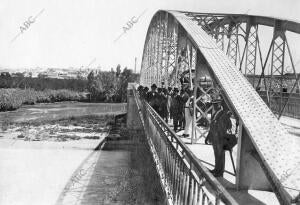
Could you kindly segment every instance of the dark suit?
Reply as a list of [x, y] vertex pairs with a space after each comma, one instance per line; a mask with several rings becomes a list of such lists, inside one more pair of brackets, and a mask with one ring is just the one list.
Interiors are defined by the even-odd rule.
[[228, 129], [232, 128], [231, 127], [230, 115], [229, 115], [227, 110], [223, 110], [222, 108], [213, 114], [212, 119], [210, 126], [210, 135], [213, 147], [215, 159], [215, 168], [213, 171], [214, 176], [219, 177], [223, 176], [223, 175], [225, 168], [225, 158], [224, 141], [224, 137]]

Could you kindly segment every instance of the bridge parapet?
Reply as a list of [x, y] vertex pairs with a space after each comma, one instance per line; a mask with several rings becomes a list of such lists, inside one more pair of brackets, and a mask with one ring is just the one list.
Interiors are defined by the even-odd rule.
[[[236, 181], [236, 189], [241, 190], [254, 190], [271, 191], [275, 193], [280, 204], [288, 204], [299, 202], [300, 196], [300, 172], [296, 171], [300, 166], [298, 139], [287, 132], [278, 120], [285, 109], [289, 108], [288, 103], [292, 98], [285, 99], [287, 92], [292, 93], [299, 84], [299, 78], [294, 69], [292, 87], [287, 90], [283, 82], [286, 75], [282, 71], [279, 76], [277, 71], [285, 69], [284, 50], [285, 45], [289, 51], [284, 31], [291, 31], [299, 34], [300, 23], [289, 22], [289, 26], [283, 29], [284, 21], [272, 18], [264, 18], [240, 15], [241, 19], [237, 22], [238, 16], [213, 14], [204, 14], [174, 11], [158, 11], [152, 18], [145, 41], [141, 71], [141, 85], [149, 87], [152, 83], [156, 83], [159, 87], [183, 87], [187, 85], [194, 93], [193, 114], [191, 143], [195, 143], [202, 138], [207, 136], [209, 125], [213, 111], [210, 99], [214, 93], [221, 93], [222, 97], [234, 116], [234, 121], [239, 123], [236, 135], [238, 135]], [[267, 57], [263, 60], [259, 44], [257, 28], [261, 28], [261, 25], [266, 25], [274, 30]], [[260, 56], [261, 72], [259, 82], [255, 83], [256, 91], [253, 87], [254, 81], [251, 85], [241, 72], [244, 67], [246, 76], [255, 75], [257, 52]], [[256, 92], [260, 90], [262, 77], [264, 81], [267, 101], [267, 105]], [[268, 107], [277, 109], [280, 116], [275, 116]], [[271, 67], [271, 73], [265, 73], [266, 66], [270, 61]], [[267, 86], [266, 75], [271, 77], [271, 83]], [[238, 60], [239, 50], [243, 50], [242, 59]], [[241, 40], [245, 43], [239, 44], [238, 37], [247, 37]], [[295, 68], [290, 51], [291, 67]], [[277, 79], [281, 79], [280, 86], [275, 83]], [[246, 24], [241, 25], [245, 18], [248, 19]], [[244, 34], [240, 35], [239, 30], [243, 30]], [[225, 50], [224, 43], [228, 45]], [[274, 97], [277, 93], [280, 97]], [[226, 26], [222, 25], [225, 20]], [[244, 49], [239, 49], [241, 45]]]
[[147, 138], [148, 144], [153, 155], [162, 184], [168, 198], [169, 204], [238, 204], [230, 194], [208, 170], [196, 157], [184, 143], [165, 122], [153, 109], [148, 103], [140, 99], [134, 88], [132, 90], [134, 95], [140, 118]]

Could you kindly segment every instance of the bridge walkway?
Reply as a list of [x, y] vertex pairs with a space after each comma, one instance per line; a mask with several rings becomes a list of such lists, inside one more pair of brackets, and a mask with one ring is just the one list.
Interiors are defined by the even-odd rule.
[[[245, 191], [242, 190], [238, 191], [236, 190], [235, 181], [234, 171], [229, 152], [226, 152], [225, 160], [226, 160], [224, 177], [218, 177], [217, 179], [228, 191], [239, 204], [253, 204], [257, 205], [264, 204], [270, 204], [274, 205], [279, 204], [275, 194], [271, 192], [265, 191], [253, 191], [255, 190]], [[214, 155], [213, 150], [211, 145], [206, 145], [203, 138], [196, 143], [191, 144], [191, 138], [190, 137], [186, 138], [181, 138], [181, 139], [199, 160], [202, 163], [209, 169], [213, 169], [214, 165]], [[298, 119], [282, 116], [280, 121], [290, 134], [299, 137], [298, 143], [300, 147], [300, 120]], [[235, 162], [237, 157], [237, 146], [235, 146], [232, 153]], [[178, 136], [180, 136], [184, 133], [182, 131], [177, 132]], [[172, 122], [167, 124], [172, 128], [173, 128]]]

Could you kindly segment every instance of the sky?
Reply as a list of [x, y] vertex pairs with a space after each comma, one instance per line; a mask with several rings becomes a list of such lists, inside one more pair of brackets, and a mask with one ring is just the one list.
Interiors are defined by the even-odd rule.
[[[62, 67], [64, 68], [75, 67], [96, 67], [100, 66], [102, 70], [109, 70], [119, 64], [123, 67], [134, 68], [135, 56], [137, 60], [137, 72], [140, 68], [144, 43], [148, 26], [153, 15], [158, 9], [181, 10], [203, 12], [238, 13], [247, 13], [252, 15], [275, 16], [300, 22], [300, 1], [296, 0], [202, 0], [124, 0], [12, 0], [0, 0], [0, 68]], [[122, 32], [123, 28], [130, 19], [135, 18], [144, 13], [133, 26], [116, 41]], [[23, 23], [28, 20], [32, 20], [37, 15], [36, 20], [25, 29]], [[22, 26], [24, 32], [20, 32]]]

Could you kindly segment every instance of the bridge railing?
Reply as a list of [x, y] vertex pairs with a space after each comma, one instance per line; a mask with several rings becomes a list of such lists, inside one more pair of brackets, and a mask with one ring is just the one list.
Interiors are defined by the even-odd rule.
[[[300, 119], [300, 94], [296, 93], [284, 93], [284, 96], [281, 98], [279, 93], [274, 92], [274, 93], [269, 92], [269, 94], [273, 95], [271, 103], [271, 109], [274, 113], [279, 114], [283, 108], [281, 106], [285, 105], [282, 115], [294, 118]], [[267, 95], [266, 91], [258, 91], [259, 94], [266, 103], [267, 101]]]
[[141, 100], [134, 89], [134, 94], [144, 129], [146, 134], [147, 140], [151, 150], [162, 182], [169, 198], [169, 202], [172, 204], [188, 204], [192, 205], [197, 204], [238, 204], [227, 191], [200, 162], [184, 143], [180, 140], [176, 134], [154, 110], [148, 103], [143, 100]]

